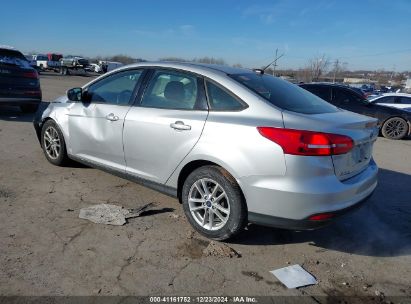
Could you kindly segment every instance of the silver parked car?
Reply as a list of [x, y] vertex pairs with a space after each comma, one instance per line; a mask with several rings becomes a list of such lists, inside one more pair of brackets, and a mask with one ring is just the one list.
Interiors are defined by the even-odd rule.
[[184, 63], [150, 63], [146, 62], [123, 67], [99, 77], [82, 87], [69, 90], [64, 96], [51, 103], [45, 103], [35, 118], [34, 124], [46, 158], [54, 165], [64, 165], [71, 159], [127, 178], [179, 198], [189, 222], [197, 231], [210, 238], [220, 240], [228, 239], [238, 233], [248, 222], [290, 229], [311, 229], [321, 226], [367, 199], [371, 195], [377, 184], [377, 167], [372, 158], [373, 145], [378, 135], [377, 120], [339, 109], [301, 88], [283, 80], [267, 75], [263, 72], [219, 66]]

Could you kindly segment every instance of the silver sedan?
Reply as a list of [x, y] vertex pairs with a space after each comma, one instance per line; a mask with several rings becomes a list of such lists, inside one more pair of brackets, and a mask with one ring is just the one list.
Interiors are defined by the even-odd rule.
[[377, 167], [372, 158], [373, 145], [378, 135], [377, 120], [339, 109], [297, 86], [278, 78], [267, 75], [263, 71], [232, 68], [225, 66], [159, 62], [129, 65], [106, 74], [79, 88], [70, 89], [67, 94], [50, 103], [44, 103], [34, 120], [34, 125], [46, 158], [54, 165], [64, 165], [73, 160], [113, 173], [176, 197], [181, 201], [188, 220], [197, 231], [210, 238], [220, 240], [228, 239], [241, 231], [248, 222], [290, 229], [312, 229], [328, 223], [339, 215], [359, 205], [371, 195], [377, 184]]

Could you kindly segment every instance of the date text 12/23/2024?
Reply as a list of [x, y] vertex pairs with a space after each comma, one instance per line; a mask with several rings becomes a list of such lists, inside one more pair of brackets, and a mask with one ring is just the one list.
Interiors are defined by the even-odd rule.
[[162, 297], [160, 296], [156, 297], [154, 296], [149, 298], [150, 303], [258, 303], [258, 300], [254, 297], [242, 296], [226, 297], [224, 296], [220, 297], [214, 296], [197, 296], [193, 297], [187, 296], [166, 296]]

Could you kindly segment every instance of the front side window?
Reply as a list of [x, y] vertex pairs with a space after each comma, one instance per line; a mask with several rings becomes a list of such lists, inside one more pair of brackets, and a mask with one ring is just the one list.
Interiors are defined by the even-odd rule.
[[238, 98], [234, 96], [230, 93], [219, 86], [211, 82], [207, 81], [206, 84], [209, 102], [210, 106], [210, 110], [231, 111], [235, 111], [243, 109], [245, 106]]
[[147, 107], [173, 109], [191, 110], [196, 108], [198, 97], [198, 90], [197, 77], [194, 75], [177, 71], [157, 70], [154, 74], [147, 89], [142, 99], [141, 104], [142, 106]]
[[95, 83], [88, 87], [87, 92], [88, 98], [90, 102], [111, 104], [124, 105], [128, 105], [129, 103], [135, 87], [137, 84], [143, 72], [142, 70], [128, 70], [111, 75]]
[[315, 114], [337, 112], [338, 109], [315, 95], [302, 88], [287, 81], [266, 74], [247, 73], [243, 74], [236, 74], [230, 75], [230, 77], [242, 84], [262, 97], [278, 108], [294, 112], [306, 114]]

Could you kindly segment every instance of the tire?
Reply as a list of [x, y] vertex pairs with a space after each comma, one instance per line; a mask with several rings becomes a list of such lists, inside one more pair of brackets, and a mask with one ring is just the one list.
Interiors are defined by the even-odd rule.
[[408, 125], [407, 121], [402, 118], [398, 117], [394, 117], [387, 119], [384, 123], [381, 130], [382, 135], [386, 138], [394, 140], [398, 140], [404, 138], [408, 133]]
[[[69, 161], [67, 154], [64, 137], [60, 129], [57, 125], [53, 120], [49, 120], [44, 123], [41, 132], [41, 144], [44, 153], [48, 161], [54, 165], [59, 166], [65, 166]], [[52, 146], [51, 139], [54, 143], [54, 149]]]
[[[247, 207], [240, 188], [236, 181], [227, 171], [220, 167], [216, 166], [203, 166], [193, 171], [186, 179], [182, 188], [181, 196], [184, 210], [186, 216], [191, 225], [201, 234], [213, 240], [226, 240], [241, 232], [247, 222]], [[205, 198], [206, 191], [210, 194]], [[210, 213], [213, 220], [214, 221], [210, 221]], [[189, 201], [189, 197], [194, 200]], [[204, 189], [204, 184], [207, 190]]]
[[38, 105], [24, 105], [20, 106], [21, 111], [24, 113], [35, 113], [37, 111], [38, 107]]

